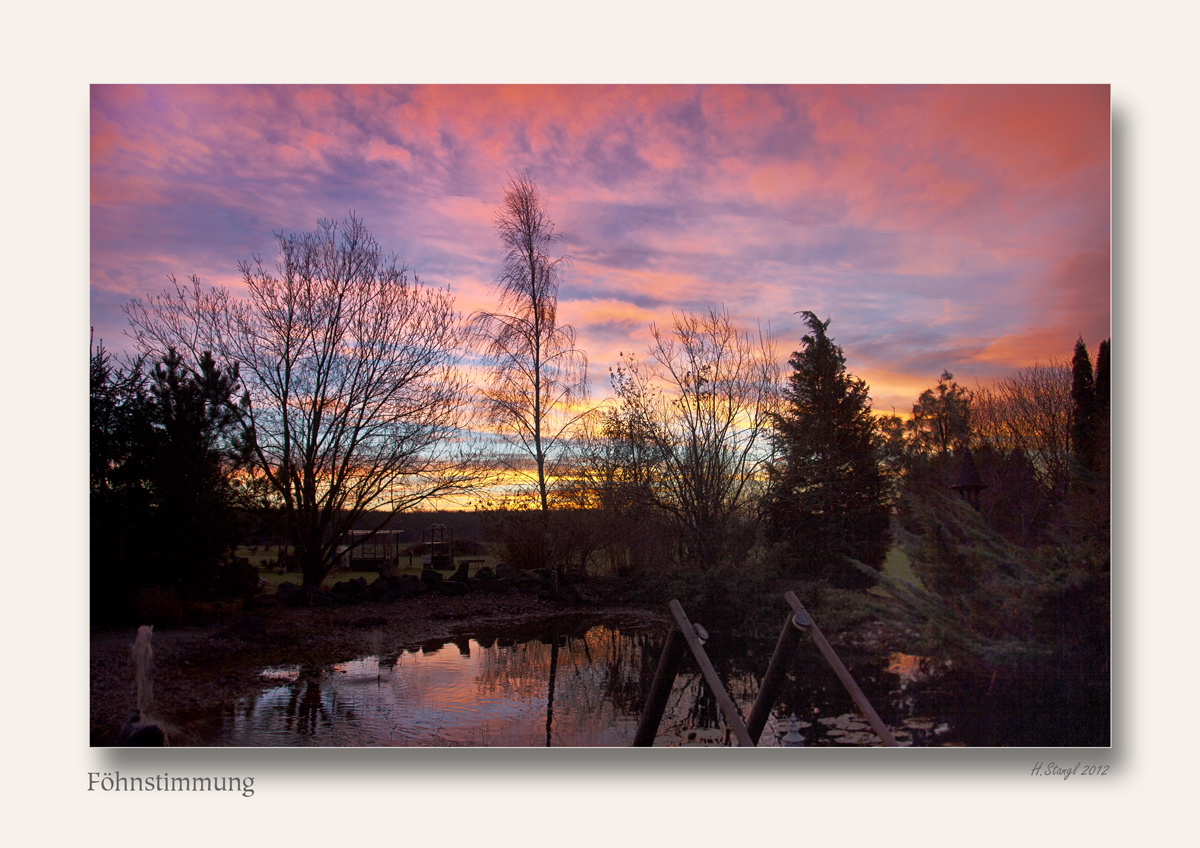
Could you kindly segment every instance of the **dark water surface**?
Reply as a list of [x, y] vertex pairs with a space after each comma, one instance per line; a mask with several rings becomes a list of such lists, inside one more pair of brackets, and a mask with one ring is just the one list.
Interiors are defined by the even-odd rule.
[[[538, 633], [468, 637], [391, 652], [368, 634], [361, 657], [332, 665], [298, 665], [263, 669], [261, 694], [225, 706], [209, 725], [213, 733], [200, 744], [248, 746], [625, 746], [632, 741], [666, 635], [662, 628], [545, 624]], [[840, 652], [861, 687], [903, 746], [1057, 744], [1053, 741], [1027, 742], [1020, 735], [1021, 716], [1009, 716], [1004, 705], [966, 684], [953, 666], [899, 653], [873, 656]], [[793, 713], [808, 746], [859, 746], [880, 744], [843, 688], [812, 644], [804, 643], [759, 745], [779, 745]], [[676, 682], [655, 745], [730, 745], [730, 736], [713, 698], [689, 655]], [[774, 644], [722, 644], [715, 639], [706, 646], [743, 718], [748, 714]]]

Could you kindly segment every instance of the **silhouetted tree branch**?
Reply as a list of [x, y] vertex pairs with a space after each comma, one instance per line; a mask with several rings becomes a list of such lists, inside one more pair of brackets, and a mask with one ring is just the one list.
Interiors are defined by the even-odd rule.
[[769, 451], [765, 437], [776, 401], [777, 369], [772, 339], [760, 333], [756, 339], [736, 328], [725, 310], [713, 310], [705, 314], [676, 314], [670, 331], [651, 325], [653, 340], [646, 362], [629, 355], [613, 370], [612, 379], [627, 434], [650, 448], [639, 453], [639, 460], [649, 462], [646, 470], [636, 472], [644, 481], [643, 495], [671, 519], [678, 531], [682, 559], [702, 569], [740, 554], [750, 534], [738, 534], [738, 523], [754, 519], [750, 506], [761, 490]]
[[244, 300], [221, 288], [202, 289], [196, 278], [146, 302], [135, 300], [126, 307], [138, 349], [149, 352], [175, 347], [196, 356], [206, 349], [229, 367], [238, 366], [246, 402], [235, 407], [252, 459], [252, 475], [282, 514], [307, 586], [319, 586], [358, 520], [372, 509], [386, 514], [414, 508], [432, 499], [470, 488], [474, 479], [465, 445], [469, 392], [456, 364], [468, 338], [449, 291], [425, 287], [391, 256], [386, 256], [361, 221], [352, 216], [344, 222], [320, 221], [316, 232], [276, 236], [279, 252], [277, 273], [265, 268], [260, 258], [238, 265], [248, 294]]

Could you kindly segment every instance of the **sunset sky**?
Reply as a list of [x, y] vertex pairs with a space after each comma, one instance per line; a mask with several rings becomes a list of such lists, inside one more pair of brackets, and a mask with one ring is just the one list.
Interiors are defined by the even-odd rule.
[[490, 289], [502, 256], [492, 220], [510, 174], [526, 169], [540, 187], [572, 263], [560, 287], [560, 319], [574, 326], [589, 358], [594, 396], [608, 394], [607, 372], [620, 351], [646, 352], [650, 323], [669, 324], [672, 311], [724, 306], [746, 329], [770, 325], [783, 361], [800, 343], [802, 309], [832, 320], [829, 333], [844, 347], [850, 370], [868, 381], [876, 410], [905, 412], [945, 368], [972, 385], [1051, 358], [1067, 359], [1080, 333], [1092, 349], [1110, 334], [1110, 161], [1109, 86], [701, 86], [444, 86], [100, 86], [91, 87], [91, 323], [108, 348], [126, 350], [124, 302], [164, 290], [168, 274], [237, 287], [237, 263], [257, 253], [274, 265], [273, 231], [313, 230], [318, 218], [342, 218], [352, 211], [426, 283], [451, 288], [463, 313], [495, 305]]

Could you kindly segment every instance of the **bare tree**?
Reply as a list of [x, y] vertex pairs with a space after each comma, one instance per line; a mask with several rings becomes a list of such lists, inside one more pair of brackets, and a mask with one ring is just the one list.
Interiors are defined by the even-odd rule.
[[574, 429], [571, 444], [571, 476], [567, 484], [581, 504], [588, 508], [623, 514], [645, 505], [658, 452], [636, 421], [630, 420], [630, 409], [606, 405], [590, 411], [580, 420], [580, 426]]
[[613, 382], [628, 432], [651, 446], [652, 470], [637, 476], [648, 478], [645, 488], [654, 505], [670, 517], [679, 533], [681, 559], [705, 568], [736, 553], [737, 524], [753, 512], [748, 508], [765, 483], [765, 464], [768, 460], [771, 415], [777, 402], [778, 371], [773, 340], [760, 332], [756, 339], [736, 328], [725, 309], [704, 314], [675, 314], [670, 332], [651, 324], [653, 341], [647, 362], [628, 355], [613, 373]]
[[978, 442], [1000, 453], [1023, 456], [1031, 462], [1040, 483], [1054, 498], [1066, 495], [1069, 478], [1072, 420], [1072, 371], [1070, 365], [1052, 359], [1048, 364], [1038, 364], [1021, 370], [1012, 376], [995, 381], [991, 387], [976, 389], [972, 405], [972, 430]]
[[316, 232], [276, 236], [279, 252], [277, 274], [265, 268], [260, 258], [238, 265], [249, 296], [242, 300], [223, 288], [203, 289], [196, 277], [146, 301], [135, 300], [125, 307], [138, 349], [149, 354], [173, 347], [190, 352], [195, 359], [208, 350], [222, 363], [237, 364], [248, 405], [235, 408], [253, 456], [252, 482], [264, 489], [269, 504], [282, 510], [286, 531], [301, 565], [305, 586], [319, 586], [359, 520], [375, 512], [374, 531], [382, 527], [392, 514], [469, 487], [472, 475], [461, 443], [470, 394], [456, 364], [468, 336], [448, 291], [426, 287], [392, 256], [385, 255], [361, 221], [353, 216], [340, 224], [322, 219]]
[[[571, 405], [587, 396], [587, 364], [585, 355], [576, 346], [575, 331], [557, 320], [559, 273], [568, 259], [551, 255], [559, 239], [536, 184], [526, 172], [511, 178], [495, 221], [504, 249], [503, 267], [494, 284], [500, 300], [500, 311], [475, 313], [473, 324], [484, 341], [486, 356], [492, 366], [490, 383], [483, 391], [489, 419], [534, 466], [532, 480], [536, 485], [542, 516], [549, 512], [548, 478], [553, 459], [574, 416]], [[519, 463], [513, 463], [514, 470], [522, 470]]]
[[572, 430], [567, 461], [570, 473], [559, 478], [552, 493], [557, 523], [568, 525], [564, 533], [570, 546], [578, 548], [590, 543], [598, 554], [602, 550], [610, 567], [620, 574], [639, 570], [672, 554], [660, 516], [654, 511], [651, 482], [656, 471], [658, 452], [619, 406], [606, 405], [588, 412]]

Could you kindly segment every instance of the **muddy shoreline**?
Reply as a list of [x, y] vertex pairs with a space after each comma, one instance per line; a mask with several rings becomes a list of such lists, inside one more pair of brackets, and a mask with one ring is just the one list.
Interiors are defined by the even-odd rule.
[[[584, 629], [598, 623], [640, 627], [668, 627], [667, 614], [627, 605], [573, 604], [544, 600], [520, 593], [445, 597], [436, 593], [396, 602], [371, 602], [320, 608], [293, 608], [272, 604], [250, 608], [225, 622], [156, 630], [153, 636], [153, 699], [150, 714], [168, 727], [175, 745], [215, 745], [214, 716], [222, 705], [256, 694], [268, 686], [259, 675], [263, 666], [305, 663], [326, 664], [349, 661], [372, 653], [380, 646], [392, 651], [496, 631], [506, 633], [528, 629], [532, 635], [547, 622]], [[135, 673], [130, 651], [137, 627], [93, 629], [90, 635], [90, 745], [111, 746], [137, 701]]]

